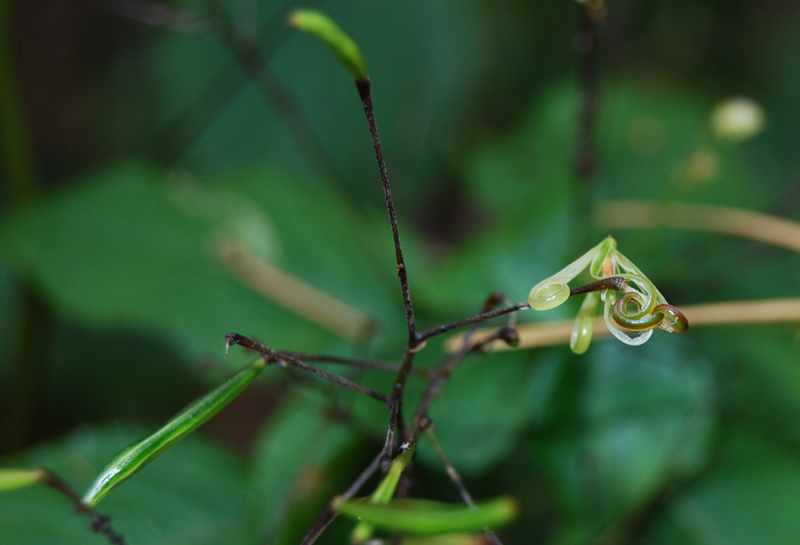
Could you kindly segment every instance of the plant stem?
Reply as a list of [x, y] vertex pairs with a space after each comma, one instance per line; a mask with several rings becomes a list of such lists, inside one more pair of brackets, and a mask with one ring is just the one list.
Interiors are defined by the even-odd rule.
[[522, 302], [512, 306], [496, 310], [484, 312], [470, 318], [444, 325], [423, 332], [417, 335], [421, 340], [425, 340], [431, 337], [471, 324], [477, 323], [520, 310], [531, 308], [528, 302]]
[[[334, 511], [329, 503], [319, 516], [312, 527], [302, 541], [300, 545], [312, 545], [331, 523], [338, 517], [338, 513]], [[364, 485], [380, 466], [383, 456], [382, 450], [362, 472], [359, 476], [341, 497], [346, 500], [352, 498]]]
[[267, 362], [283, 362], [292, 366], [312, 373], [334, 383], [364, 394], [377, 400], [389, 406], [390, 401], [389, 397], [362, 386], [348, 379], [332, 374], [300, 361], [289, 353], [278, 352], [262, 344], [236, 333], [231, 333], [226, 335], [226, 342], [228, 346], [235, 345], [239, 345], [259, 352], [264, 355]]
[[114, 531], [110, 523], [110, 517], [99, 514], [83, 502], [79, 494], [63, 479], [52, 471], [42, 468], [43, 477], [41, 482], [69, 498], [75, 505], [78, 514], [86, 513], [92, 520], [91, 529], [95, 532], [103, 534], [112, 545], [125, 545], [123, 537]]
[[356, 85], [359, 92], [367, 119], [383, 187], [386, 204], [390, 220], [396, 256], [397, 273], [400, 281], [405, 309], [408, 332], [408, 346], [413, 350], [421, 341], [417, 335], [405, 264], [400, 239], [396, 215], [386, 168], [376, 124], [372, 99], [370, 80], [356, 81]]

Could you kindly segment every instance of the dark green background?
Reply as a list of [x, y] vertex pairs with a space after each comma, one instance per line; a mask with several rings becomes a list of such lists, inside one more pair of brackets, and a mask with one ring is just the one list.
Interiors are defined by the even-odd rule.
[[[224, 335], [235, 330], [276, 348], [398, 360], [405, 328], [389, 228], [363, 111], [351, 78], [319, 43], [282, 25], [295, 3], [231, 0], [221, 6], [246, 36], [257, 25], [260, 51], [268, 63], [268, 79], [255, 82], [206, 21], [213, 3], [169, 2], [197, 20], [158, 17], [158, 5], [133, 1], [6, 0], [2, 3], [3, 119], [0, 208], [0, 466], [50, 466], [83, 491], [113, 453], [143, 435], [247, 360], [240, 349], [224, 360]], [[800, 220], [800, 8], [795, 1], [609, 0], [602, 41], [596, 175], [586, 184], [575, 175], [579, 89], [574, 40], [581, 8], [574, 1], [329, 0], [319, 6], [361, 45], [371, 73], [376, 112], [395, 197], [418, 323], [424, 328], [475, 314], [489, 292], [500, 289], [514, 301], [609, 233], [591, 223], [587, 212], [603, 198], [651, 199], [735, 206]], [[562, 347], [472, 357], [457, 370], [431, 411], [440, 441], [477, 499], [509, 493], [521, 500], [522, 516], [500, 535], [505, 544], [791, 545], [800, 539], [800, 332], [796, 324], [696, 328], [681, 336], [658, 333], [639, 349], [599, 340], [580, 358]], [[356, 427], [328, 420], [331, 398], [269, 367], [258, 382], [196, 435], [172, 449], [99, 505], [131, 545], [297, 543], [328, 497], [344, 490], [379, 449], [389, 412], [376, 401], [340, 394], [335, 404], [356, 414]], [[614, 233], [621, 251], [642, 268], [673, 304], [797, 296], [800, 256], [756, 242], [719, 235], [663, 229]], [[213, 243], [221, 235], [240, 237], [263, 258], [379, 320], [381, 331], [369, 346], [354, 346], [243, 287], [213, 258]], [[0, 496], [0, 542], [18, 545], [103, 543], [64, 499], [45, 489], [29, 489]], [[766, 109], [766, 131], [741, 145], [714, 141], [707, 123], [713, 104], [731, 95], [748, 95]], [[420, 445], [414, 495], [453, 502], [459, 498], [427, 444]], [[691, 180], [685, 165], [699, 150], [715, 154], [720, 168], [711, 178]], [[388, 393], [392, 376], [330, 367]], [[417, 357], [420, 366], [434, 366], [444, 352], [438, 338]], [[642, 120], [661, 129], [658, 145], [640, 147]], [[323, 542], [343, 543], [352, 524], [339, 520]], [[520, 314], [520, 321], [568, 318], [575, 306], [543, 315]], [[423, 385], [411, 379], [406, 406], [412, 406]]]

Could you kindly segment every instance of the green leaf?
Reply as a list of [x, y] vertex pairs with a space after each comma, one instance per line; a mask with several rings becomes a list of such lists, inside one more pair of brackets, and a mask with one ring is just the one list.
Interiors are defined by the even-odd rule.
[[114, 489], [135, 474], [174, 444], [206, 422], [229, 403], [250, 384], [266, 365], [266, 361], [260, 357], [251, 364], [238, 372], [219, 386], [184, 409], [157, 431], [124, 449], [111, 460], [86, 493], [83, 501], [90, 506], [94, 506]]
[[[223, 334], [235, 331], [258, 336], [264, 343], [311, 351], [337, 351], [350, 344], [288, 309], [253, 292], [222, 264], [217, 251], [221, 239], [245, 243], [251, 253], [371, 317], [380, 318], [388, 326], [394, 318], [403, 323], [396, 291], [390, 244], [385, 247], [386, 260], [372, 260], [376, 230], [368, 227], [339, 199], [328, 191], [299, 183], [294, 177], [269, 170], [239, 176], [226, 188], [202, 185], [143, 165], [129, 165], [95, 175], [87, 183], [12, 218], [0, 232], [0, 250], [12, 257], [20, 270], [28, 271], [59, 311], [103, 328], [118, 326], [155, 333], [177, 344], [193, 361], [209, 354], [223, 355]], [[233, 365], [240, 356], [238, 351], [232, 351]]]
[[329, 18], [320, 12], [312, 10], [297, 10], [289, 18], [290, 25], [317, 38], [327, 46], [357, 81], [365, 81], [369, 79], [365, 60], [357, 44], [347, 35]]
[[[286, 403], [259, 434], [254, 447], [253, 462], [249, 477], [250, 488], [257, 499], [258, 510], [257, 519], [261, 537], [271, 543], [294, 542], [282, 539], [282, 531], [295, 506], [307, 512], [308, 498], [316, 488], [334, 477], [332, 463], [354, 444], [355, 434], [348, 428], [327, 419], [323, 407], [301, 399]], [[305, 524], [300, 531], [307, 531]], [[277, 537], [281, 531], [281, 540]]]
[[511, 497], [500, 497], [489, 501], [478, 503], [475, 509], [465, 505], [458, 505], [422, 500], [394, 500], [386, 504], [376, 504], [358, 500], [344, 500], [340, 497], [333, 500], [333, 509], [346, 516], [367, 522], [379, 528], [392, 531], [426, 534], [478, 531], [486, 527], [493, 528], [504, 526], [515, 519], [519, 510], [518, 503]]
[[[247, 491], [243, 461], [217, 446], [193, 436], [181, 442], [164, 454], [158, 464], [152, 464], [103, 502], [99, 513], [111, 516], [114, 529], [124, 535], [127, 543], [146, 543], [150, 545], [212, 545], [216, 544], [247, 545], [253, 543], [250, 524], [254, 508], [253, 498]], [[31, 487], [0, 495], [0, 543], [19, 545], [40, 545], [46, 543], [65, 545], [108, 545], [106, 538], [89, 530], [90, 520], [77, 514], [71, 502], [48, 487]], [[77, 489], [86, 487], [120, 445], [133, 442], [145, 432], [142, 428], [118, 425], [113, 427], [95, 428], [83, 427], [62, 440], [45, 444], [2, 463], [18, 467], [46, 467], [56, 472]]]

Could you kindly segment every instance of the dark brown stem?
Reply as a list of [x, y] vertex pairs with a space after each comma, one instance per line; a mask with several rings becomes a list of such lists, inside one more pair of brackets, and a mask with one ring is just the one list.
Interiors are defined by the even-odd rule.
[[92, 519], [91, 529], [95, 532], [102, 534], [114, 545], [126, 545], [122, 536], [115, 532], [111, 526], [109, 516], [99, 514], [83, 502], [82, 499], [74, 489], [63, 479], [52, 471], [42, 468], [42, 477], [41, 482], [57, 491], [71, 500], [75, 506], [78, 514], [86, 514]]
[[396, 256], [397, 273], [400, 281], [405, 309], [408, 332], [408, 346], [412, 349], [422, 342], [417, 336], [412, 304], [410, 296], [406, 267], [404, 261], [395, 211], [385, 163], [376, 124], [371, 94], [371, 88], [369, 79], [362, 81], [356, 81], [356, 85], [359, 92], [367, 119], [383, 187], [386, 204], [390, 220]]
[[[461, 348], [454, 354], [445, 359], [429, 382], [423, 394], [414, 419], [413, 425], [419, 428], [423, 427], [421, 423], [427, 418], [427, 413], [432, 402], [439, 393], [443, 385], [449, 378], [455, 368], [464, 358], [470, 350], [471, 338], [481, 320], [476, 318], [489, 315], [493, 317], [509, 313], [521, 306], [528, 307], [528, 303], [523, 303], [495, 311], [489, 310], [494, 306], [502, 302], [505, 298], [499, 291], [488, 297], [482, 308], [483, 312], [463, 323], [459, 322], [445, 326], [446, 331], [462, 325], [471, 324], [473, 325], [464, 336]], [[507, 328], [501, 328], [501, 332]]]
[[619, 277], [610, 277], [582, 286], [570, 290], [570, 296], [591, 292], [611, 290], [618, 291], [624, 291], [627, 284], [623, 278]]
[[283, 362], [292, 366], [312, 373], [334, 383], [364, 394], [378, 400], [387, 405], [391, 402], [389, 397], [362, 386], [348, 379], [327, 372], [307, 364], [296, 358], [290, 353], [285, 353], [276, 351], [262, 344], [236, 333], [231, 333], [225, 336], [228, 345], [240, 345], [246, 348], [260, 352], [268, 362]]
[[[325, 530], [338, 516], [329, 503], [323, 510], [301, 543], [301, 545], [312, 545]], [[374, 473], [378, 470], [383, 456], [382, 450], [362, 472], [349, 488], [340, 496], [346, 499], [351, 499], [364, 485]]]
[[531, 308], [528, 302], [522, 302], [515, 305], [501, 309], [484, 312], [470, 318], [444, 325], [423, 332], [417, 335], [421, 340], [425, 340], [431, 337], [468, 325], [477, 323], [520, 310]]
[[[476, 505], [471, 495], [466, 488], [460, 475], [450, 461], [441, 447], [433, 432], [432, 427], [425, 430], [424, 434], [433, 447], [437, 455], [444, 466], [449, 477], [456, 487], [465, 503], [472, 508], [476, 508]], [[502, 545], [495, 533], [487, 527], [484, 531], [486, 538], [494, 545]]]

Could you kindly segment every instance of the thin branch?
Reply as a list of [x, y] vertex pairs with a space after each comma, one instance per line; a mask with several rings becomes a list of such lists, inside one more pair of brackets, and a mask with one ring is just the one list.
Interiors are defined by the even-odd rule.
[[[422, 396], [416, 412], [413, 424], [420, 429], [426, 428], [425, 422], [430, 405], [439, 393], [441, 388], [451, 375], [456, 366], [460, 363], [471, 349], [471, 338], [477, 328], [476, 324], [479, 320], [473, 320], [472, 326], [462, 338], [461, 348], [443, 361], [428, 384]], [[505, 300], [505, 296], [499, 292], [495, 292], [488, 297], [483, 306], [481, 316], [492, 313], [491, 308]], [[511, 328], [506, 327], [499, 330], [504, 332]], [[500, 311], [506, 311], [513, 306]], [[502, 338], [499, 333], [496, 338]], [[512, 320], [515, 315], [511, 314]]]
[[760, 241], [800, 253], [800, 223], [770, 215], [743, 209], [720, 206], [697, 205], [673, 202], [669, 203], [661, 203], [653, 201], [621, 200], [601, 202], [595, 213], [594, 222], [604, 229], [659, 228], [696, 230], [727, 234]]
[[531, 308], [528, 302], [522, 302], [515, 305], [501, 309], [484, 312], [470, 318], [437, 327], [423, 332], [418, 335], [421, 340], [425, 340], [431, 337], [468, 325], [484, 321], [520, 310]]
[[268, 362], [282, 362], [312, 373], [334, 383], [364, 394], [377, 400], [387, 405], [391, 402], [389, 397], [362, 386], [348, 379], [327, 372], [307, 364], [287, 353], [278, 352], [262, 344], [236, 333], [231, 333], [226, 335], [226, 342], [228, 346], [239, 345], [260, 352]]
[[[301, 543], [301, 545], [312, 545], [325, 530], [338, 516], [329, 503], [323, 510]], [[351, 499], [364, 485], [380, 466], [383, 455], [382, 450], [362, 472], [349, 488], [340, 496], [345, 499]]]
[[[339, 364], [357, 368], [384, 371], [398, 373], [402, 365], [396, 363], [380, 360], [374, 360], [358, 358], [352, 358], [330, 355], [311, 354], [288, 351], [283, 351], [283, 353], [291, 355], [296, 358], [308, 362], [318, 362]], [[414, 368], [411, 373], [425, 378], [429, 378], [430, 370]]]
[[[728, 324], [743, 324], [800, 322], [800, 298], [781, 299], [754, 301], [740, 301], [684, 306], [680, 307], [692, 327]], [[569, 341], [573, 326], [573, 320], [566, 320], [532, 324], [524, 324], [517, 327], [520, 338], [519, 349], [563, 344]], [[604, 337], [610, 335], [602, 317], [597, 317], [594, 322], [594, 337]], [[460, 351], [463, 341], [464, 335], [457, 335], [446, 340], [446, 347], [451, 352]], [[481, 343], [498, 330], [484, 329], [476, 332], [471, 346]], [[508, 350], [506, 343], [494, 342], [486, 347], [495, 350]]]
[[[441, 447], [433, 432], [433, 428], [429, 427], [423, 432], [433, 447], [445, 468], [448, 475], [458, 490], [464, 502], [473, 509], [477, 507], [471, 495], [466, 488], [460, 475], [450, 461]], [[502, 545], [496, 534], [491, 530], [485, 527], [484, 531], [486, 538], [494, 545]]]
[[79, 514], [86, 514], [92, 519], [91, 529], [95, 532], [104, 535], [112, 545], [126, 545], [123, 536], [115, 532], [110, 523], [110, 517], [105, 515], [101, 515], [89, 506], [85, 504], [79, 494], [63, 479], [52, 471], [44, 468], [39, 468], [42, 473], [40, 482], [54, 489], [71, 500]]
[[370, 82], [368, 78], [366, 81], [357, 81], [356, 83], [363, 105], [367, 119], [384, 191], [385, 199], [390, 221], [395, 249], [397, 271], [401, 286], [405, 310], [409, 339], [408, 344], [410, 348], [414, 348], [422, 341], [417, 337], [413, 309], [409, 289], [406, 269], [399, 234], [398, 225], [386, 168], [376, 124], [372, 99]]

